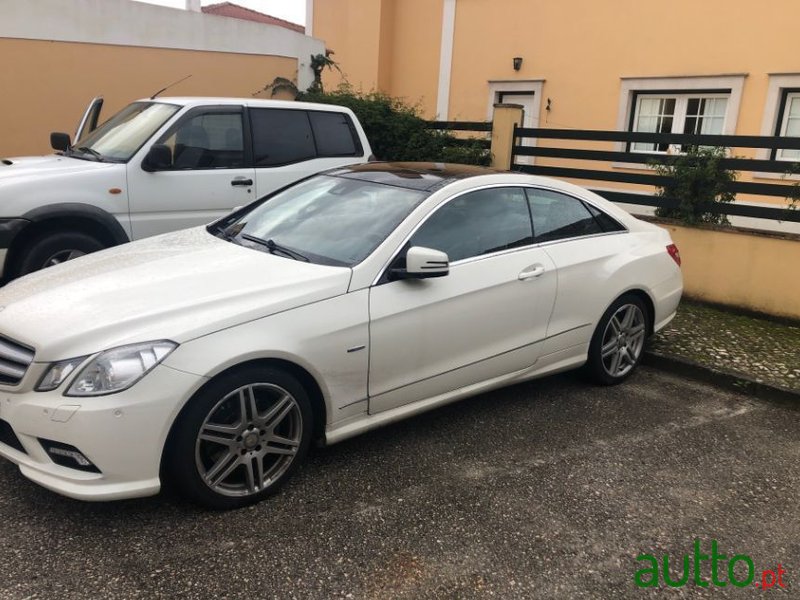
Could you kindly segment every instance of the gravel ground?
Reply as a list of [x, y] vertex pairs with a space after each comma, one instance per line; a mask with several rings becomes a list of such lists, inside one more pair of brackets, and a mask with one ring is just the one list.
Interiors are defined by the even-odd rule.
[[[693, 539], [700, 539], [706, 552], [714, 539], [726, 555], [749, 554], [757, 570], [784, 565], [784, 582], [792, 587], [800, 574], [800, 529], [796, 518], [800, 468], [800, 410], [762, 402], [643, 367], [626, 384], [612, 388], [591, 387], [571, 376], [558, 376], [473, 398], [316, 452], [280, 495], [252, 508], [228, 513], [202, 512], [169, 497], [103, 504], [86, 504], [58, 497], [26, 481], [10, 463], [0, 461], [0, 598], [126, 598], [520, 598], [641, 598], [653, 595], [633, 584], [640, 552], [677, 557], [691, 551]], [[734, 597], [760, 590], [727, 587], [710, 590], [692, 585], [672, 590], [672, 597], [708, 596]]]
[[670, 325], [655, 336], [651, 342], [650, 350], [659, 354], [686, 358], [708, 367], [730, 371], [747, 376], [761, 383], [774, 384], [800, 392], [800, 324], [790, 325], [736, 314], [685, 301], [680, 306], [677, 315]]

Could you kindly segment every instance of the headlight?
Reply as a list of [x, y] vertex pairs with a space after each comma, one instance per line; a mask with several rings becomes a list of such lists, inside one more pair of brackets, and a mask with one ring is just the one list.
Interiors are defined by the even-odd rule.
[[172, 352], [177, 347], [176, 343], [166, 340], [157, 341], [123, 346], [103, 352], [90, 361], [76, 377], [66, 393], [67, 396], [95, 396], [116, 393], [130, 388]]
[[83, 357], [75, 358], [53, 363], [41, 379], [36, 387], [36, 391], [50, 391], [59, 387], [63, 382], [87, 357]]

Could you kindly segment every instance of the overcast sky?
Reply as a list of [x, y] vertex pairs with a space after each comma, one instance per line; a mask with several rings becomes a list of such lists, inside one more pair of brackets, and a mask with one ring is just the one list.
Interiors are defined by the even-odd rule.
[[[231, 0], [233, 3], [250, 8], [254, 10], [300, 24], [305, 25], [305, 0]], [[184, 8], [186, 4], [185, 0], [135, 0], [177, 8]], [[217, 3], [222, 0], [202, 0], [202, 5], [204, 6]]]

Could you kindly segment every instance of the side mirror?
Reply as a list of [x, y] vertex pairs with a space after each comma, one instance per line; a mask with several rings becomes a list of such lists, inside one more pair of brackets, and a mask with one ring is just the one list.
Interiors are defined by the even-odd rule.
[[409, 249], [406, 254], [406, 269], [392, 269], [391, 274], [394, 279], [422, 279], [447, 276], [449, 273], [449, 260], [447, 254], [438, 250], [418, 246], [414, 246]]
[[141, 166], [144, 171], [151, 172], [170, 169], [172, 166], [172, 154], [171, 150], [167, 145], [161, 144], [154, 144], [150, 149], [144, 158]]
[[53, 150], [65, 152], [71, 147], [71, 140], [69, 134], [60, 132], [52, 132], [50, 135], [50, 143]]

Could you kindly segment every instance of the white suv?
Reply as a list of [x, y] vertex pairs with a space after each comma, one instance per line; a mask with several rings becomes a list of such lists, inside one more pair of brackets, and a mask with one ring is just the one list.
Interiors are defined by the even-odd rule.
[[372, 152], [363, 130], [355, 115], [347, 107], [267, 100], [193, 97], [137, 100], [97, 127], [102, 98], [95, 98], [81, 121], [74, 145], [66, 133], [51, 134], [51, 144], [58, 153], [50, 156], [0, 159], [0, 276], [7, 280], [107, 247], [158, 234], [208, 223], [240, 206], [321, 170], [368, 161]]

